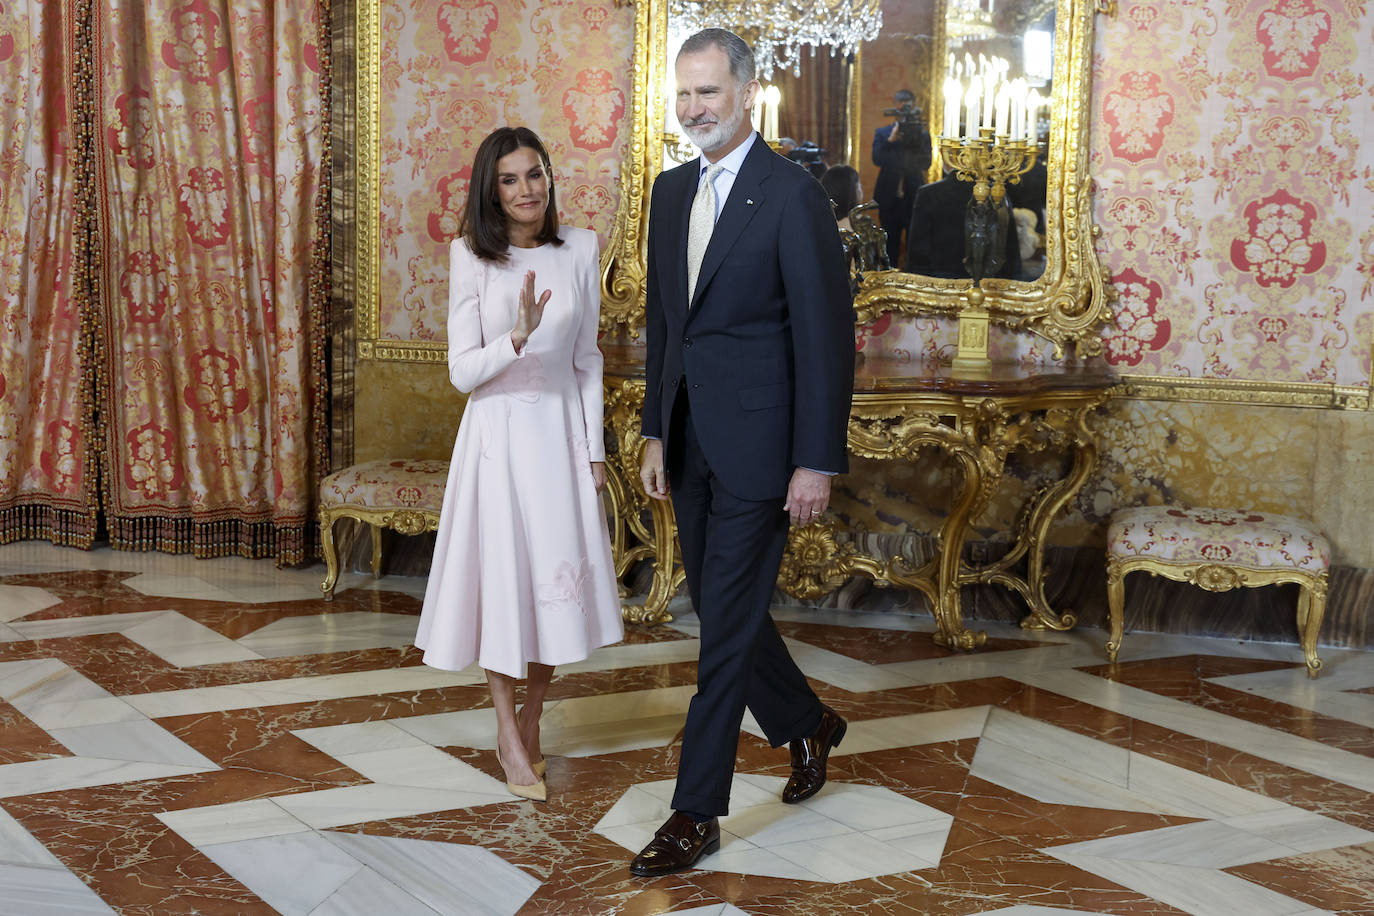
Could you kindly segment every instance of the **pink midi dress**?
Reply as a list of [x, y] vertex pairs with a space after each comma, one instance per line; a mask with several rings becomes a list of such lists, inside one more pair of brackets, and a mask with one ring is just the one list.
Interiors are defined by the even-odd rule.
[[[590, 461], [604, 461], [602, 422], [602, 358], [596, 342], [599, 306], [598, 240], [592, 231], [563, 227], [563, 246], [511, 247], [506, 265], [478, 260], [462, 239], [452, 241], [448, 327], [448, 365], [453, 386], [470, 394], [456, 438], [416, 643], [427, 666], [456, 671], [473, 664], [514, 677], [523, 677], [528, 662], [558, 665], [585, 659], [593, 649], [623, 639], [619, 594], [611, 556], [606, 516], [590, 472]], [[536, 295], [551, 290], [542, 320], [518, 355], [510, 341], [525, 273], [534, 270]]]

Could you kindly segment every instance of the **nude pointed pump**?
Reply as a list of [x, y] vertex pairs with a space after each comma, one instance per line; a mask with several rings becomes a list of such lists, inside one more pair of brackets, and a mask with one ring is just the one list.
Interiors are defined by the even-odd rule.
[[[546, 765], [542, 760], [539, 764], [531, 766], [540, 778], [535, 784], [521, 785], [506, 781], [506, 787], [509, 792], [517, 797], [542, 802], [547, 801], [547, 788], [545, 780], [542, 778]], [[504, 765], [501, 760], [498, 748], [495, 755], [504, 772]]]

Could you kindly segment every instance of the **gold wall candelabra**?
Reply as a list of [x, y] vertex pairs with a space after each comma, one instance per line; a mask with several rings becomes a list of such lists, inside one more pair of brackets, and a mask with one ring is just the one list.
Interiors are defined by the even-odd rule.
[[1034, 141], [1026, 138], [1013, 139], [984, 126], [975, 137], [940, 137], [940, 149], [945, 164], [956, 172], [958, 179], [973, 182], [973, 195], [965, 214], [965, 265], [974, 281], [966, 294], [968, 306], [959, 313], [958, 349], [952, 364], [961, 371], [986, 371], [990, 365], [988, 354], [989, 314], [984, 307], [983, 278], [1001, 268], [1005, 255], [1005, 243], [1009, 220], [1004, 204], [1007, 183], [1017, 183], [1037, 162], [1038, 150]]

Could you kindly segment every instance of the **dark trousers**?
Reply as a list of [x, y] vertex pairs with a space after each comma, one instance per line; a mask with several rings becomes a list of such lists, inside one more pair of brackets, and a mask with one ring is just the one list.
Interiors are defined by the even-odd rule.
[[905, 197], [899, 197], [894, 201], [879, 208], [879, 221], [886, 234], [886, 245], [891, 269], [898, 269], [901, 263], [901, 257], [904, 251], [903, 236], [910, 222], [912, 201]]
[[701, 628], [697, 689], [687, 714], [673, 808], [707, 816], [728, 814], [728, 800], [743, 713], [747, 705], [773, 747], [813, 734], [819, 724], [823, 707], [786, 649], [768, 609], [790, 524], [781, 499], [758, 501], [740, 499], [727, 492], [711, 470], [698, 444], [685, 392], [679, 395], [673, 413], [667, 467], [688, 588]]

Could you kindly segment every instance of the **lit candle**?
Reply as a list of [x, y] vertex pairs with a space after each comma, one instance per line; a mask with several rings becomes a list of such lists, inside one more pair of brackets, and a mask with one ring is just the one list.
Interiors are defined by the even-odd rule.
[[777, 140], [779, 136], [778, 126], [781, 95], [779, 88], [771, 84], [766, 91], [768, 104], [766, 108], [768, 132], [765, 136], [769, 139]]
[[944, 121], [943, 136], [953, 138], [959, 136], [959, 109], [962, 95], [960, 83], [954, 77], [946, 77], [943, 91], [944, 105]]
[[985, 78], [982, 96], [982, 107], [980, 127], [990, 129], [994, 127], [993, 118], [997, 84], [995, 72], [990, 72]]
[[978, 132], [978, 116], [982, 81], [980, 76], [974, 76], [970, 81], [969, 88], [965, 96], [965, 114], [964, 137], [975, 137]]
[[1009, 120], [1010, 94], [1010, 86], [1004, 82], [999, 88], [995, 105], [995, 135], [1000, 136], [1008, 136], [1010, 127]]
[[1039, 111], [1043, 103], [1042, 98], [1037, 90], [1031, 90], [1027, 99], [1027, 139], [1032, 142], [1038, 141], [1038, 127]]

